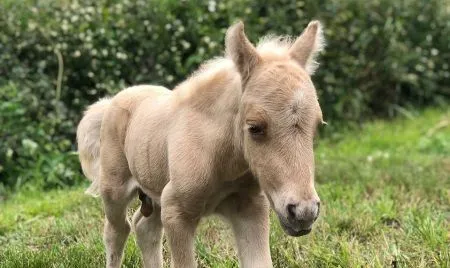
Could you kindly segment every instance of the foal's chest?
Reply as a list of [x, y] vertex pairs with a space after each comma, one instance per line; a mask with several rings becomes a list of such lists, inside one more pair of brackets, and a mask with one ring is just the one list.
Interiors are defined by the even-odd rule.
[[223, 201], [232, 195], [239, 194], [237, 195], [249, 196], [253, 192], [259, 191], [259, 186], [257, 182], [248, 170], [245, 174], [241, 176], [237, 179], [232, 181], [225, 181], [218, 183], [216, 188], [213, 190], [211, 192], [205, 200], [204, 207], [204, 216], [210, 215], [216, 212], [217, 209]]

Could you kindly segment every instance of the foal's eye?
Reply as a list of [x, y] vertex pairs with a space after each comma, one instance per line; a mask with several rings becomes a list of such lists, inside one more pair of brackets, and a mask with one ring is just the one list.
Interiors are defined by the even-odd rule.
[[257, 138], [259, 138], [265, 135], [265, 127], [261, 125], [250, 125], [248, 128], [248, 130], [252, 137]]

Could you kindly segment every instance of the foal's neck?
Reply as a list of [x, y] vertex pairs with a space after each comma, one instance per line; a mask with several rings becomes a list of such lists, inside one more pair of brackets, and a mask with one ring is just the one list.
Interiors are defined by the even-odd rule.
[[[201, 113], [210, 120], [212, 128], [217, 128], [217, 138], [222, 141], [217, 144], [217, 154], [223, 154], [216, 157], [227, 161], [222, 161], [220, 169], [226, 170], [232, 178], [228, 179], [235, 179], [248, 169], [248, 164], [245, 159], [242, 144], [242, 129], [239, 108], [242, 95], [241, 77], [230, 60], [222, 59], [207, 64], [191, 77], [174, 89], [178, 100], [182, 105], [186, 105], [195, 110]], [[205, 137], [206, 140], [212, 137]]]

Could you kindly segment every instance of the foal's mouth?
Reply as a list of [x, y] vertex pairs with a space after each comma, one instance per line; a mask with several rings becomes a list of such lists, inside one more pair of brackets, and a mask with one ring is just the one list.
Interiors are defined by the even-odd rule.
[[286, 224], [282, 221], [280, 221], [280, 223], [282, 227], [286, 234], [290, 236], [297, 237], [306, 235], [310, 233], [312, 229], [311, 228], [309, 229], [298, 230]]
[[309, 234], [312, 230], [312, 223], [308, 224], [305, 224], [305, 222], [301, 220], [290, 220], [286, 217], [276, 211], [280, 224], [285, 233], [290, 236], [297, 237], [303, 236]]
[[286, 217], [285, 217], [274, 208], [274, 204], [272, 199], [271, 196], [267, 195], [269, 201], [277, 216], [281, 226], [285, 233], [290, 236], [297, 237], [303, 236], [308, 234], [312, 231], [311, 227], [304, 229], [297, 228], [292, 225]]
[[309, 234], [312, 230], [312, 225], [309, 226], [305, 228], [292, 223], [281, 213], [275, 208], [274, 209], [274, 204], [272, 199], [270, 195], [265, 195], [267, 196], [270, 203], [278, 218], [280, 224], [284, 232], [288, 235], [294, 237], [298, 237], [303, 236]]

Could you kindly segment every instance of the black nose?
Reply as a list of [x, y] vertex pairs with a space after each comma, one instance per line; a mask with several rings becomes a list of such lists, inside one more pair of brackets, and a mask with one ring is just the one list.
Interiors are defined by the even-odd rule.
[[311, 225], [318, 217], [320, 210], [320, 201], [310, 201], [308, 202], [294, 203], [288, 204], [286, 208], [287, 212], [288, 219], [291, 223], [301, 225], [306, 227]]
[[297, 206], [299, 205], [295, 204], [288, 204], [287, 207], [288, 214], [288, 218], [295, 219], [297, 218]]

